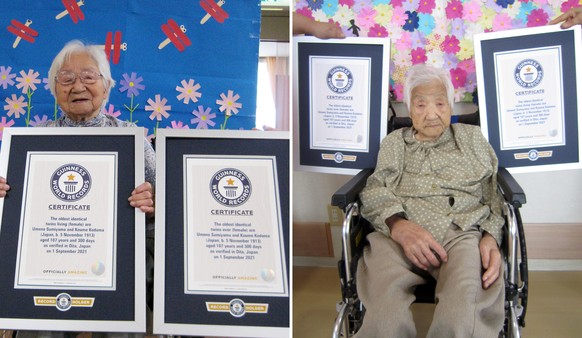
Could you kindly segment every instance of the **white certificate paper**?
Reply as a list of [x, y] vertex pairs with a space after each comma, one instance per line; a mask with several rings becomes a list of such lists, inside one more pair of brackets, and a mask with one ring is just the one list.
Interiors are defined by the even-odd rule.
[[310, 56], [309, 61], [311, 122], [310, 127], [310, 145], [311, 149], [342, 151], [368, 152], [369, 139], [370, 107], [371, 58], [345, 57], [332, 57]]
[[287, 296], [288, 292], [279, 199], [275, 157], [265, 156], [230, 156], [186, 155], [184, 159], [185, 233], [185, 293], [198, 294], [222, 294]]
[[115, 290], [116, 256], [117, 153], [105, 152], [28, 152], [24, 185], [15, 279], [15, 288], [99, 290]]
[[525, 149], [565, 145], [565, 126], [563, 92], [561, 77], [562, 72], [561, 45], [540, 48], [494, 53], [497, 87], [500, 136], [500, 150]]

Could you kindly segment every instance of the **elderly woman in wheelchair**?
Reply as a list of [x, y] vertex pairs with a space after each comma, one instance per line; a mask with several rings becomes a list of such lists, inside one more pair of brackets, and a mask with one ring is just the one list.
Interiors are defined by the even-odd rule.
[[412, 121], [412, 127], [400, 129], [389, 134], [381, 143], [377, 165], [360, 194], [362, 216], [372, 223], [374, 230], [367, 237], [368, 243], [357, 266], [357, 296], [367, 311], [362, 324], [355, 336], [363, 338], [384, 337], [416, 337], [416, 330], [410, 307], [415, 300], [414, 290], [432, 277], [437, 281], [434, 296], [436, 305], [432, 323], [428, 333], [428, 337], [497, 337], [503, 329], [506, 310], [503, 257], [500, 251], [505, 221], [503, 217], [503, 201], [497, 189], [497, 157], [478, 127], [464, 124], [451, 124], [453, 101], [453, 86], [447, 71], [424, 65], [418, 65], [410, 69], [404, 88], [404, 100]]

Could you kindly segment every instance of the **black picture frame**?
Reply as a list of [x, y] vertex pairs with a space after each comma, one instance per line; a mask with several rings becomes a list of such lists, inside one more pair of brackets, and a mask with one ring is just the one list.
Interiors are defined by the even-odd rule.
[[[161, 334], [200, 336], [210, 335], [248, 337], [288, 337], [290, 333], [290, 293], [289, 289], [290, 245], [290, 155], [289, 136], [287, 132], [177, 130], [173, 129], [158, 130], [157, 141], [157, 172], [156, 257], [154, 315], [154, 334]], [[187, 211], [185, 209], [184, 177], [185, 171], [184, 156], [271, 156], [276, 158], [276, 174], [278, 182], [279, 208], [281, 227], [280, 238], [275, 240], [281, 241], [282, 257], [285, 266], [284, 271], [285, 293], [277, 296], [257, 293], [240, 295], [235, 291], [228, 294], [194, 294], [185, 292], [185, 232]], [[268, 312], [235, 314], [228, 310], [217, 312], [208, 310], [207, 303], [232, 304], [233, 300], [243, 304], [268, 304]]]
[[[296, 170], [326, 173], [354, 175], [362, 169], [375, 167], [380, 143], [387, 133], [389, 89], [390, 38], [353, 38], [324, 40], [313, 37], [294, 37], [294, 86], [295, 90], [294, 105], [294, 165]], [[365, 86], [364, 94], [351, 96], [350, 91], [344, 95], [337, 95], [331, 87], [327, 90], [326, 86], [321, 86], [322, 97], [314, 98], [311, 94], [314, 89], [316, 78], [311, 76], [312, 63], [313, 58], [339, 60], [336, 68], [345, 66], [340, 60], [357, 60], [369, 60], [369, 81]], [[359, 149], [347, 147], [333, 142], [323, 147], [317, 145], [313, 137], [314, 129], [319, 128], [312, 122], [323, 113], [313, 107], [314, 100], [328, 100], [328, 106], [322, 111], [333, 119], [341, 119], [341, 125], [327, 128], [350, 138], [360, 135], [349, 135], [351, 131], [343, 132], [345, 121], [350, 125], [350, 118], [333, 106], [340, 105], [344, 102], [353, 102], [353, 108], [355, 119], [367, 121], [363, 139], [364, 146]], [[361, 111], [357, 104], [364, 99], [368, 101], [367, 111]], [[342, 96], [340, 100], [329, 99], [329, 95]], [[354, 83], [356, 83], [358, 74], [349, 69], [354, 75]]]
[[[515, 173], [545, 171], [582, 168], [582, 149], [579, 141], [582, 124], [580, 115], [582, 104], [580, 97], [580, 79], [581, 65], [579, 53], [581, 36], [579, 26], [564, 30], [557, 25], [478, 34], [475, 37], [475, 54], [481, 126], [485, 136], [495, 151], [499, 160], [499, 165]], [[557, 85], [552, 87], [560, 88], [559, 100], [563, 108], [561, 112], [562, 126], [558, 130], [564, 135], [562, 144], [537, 145], [533, 143], [510, 147], [503, 146], [503, 135], [513, 131], [510, 126], [505, 125], [503, 114], [511, 114], [507, 112], [499, 112], [504, 95], [509, 96], [514, 92], [499, 91], [500, 77], [496, 68], [496, 58], [505, 53], [518, 55], [523, 51], [530, 54], [550, 49], [555, 49], [561, 64], [554, 66], [559, 69]], [[535, 114], [536, 109], [523, 108], [526, 114]], [[522, 93], [534, 92], [524, 88]]]
[[[0, 310], [0, 327], [17, 330], [136, 332], [146, 332], [145, 275], [145, 215], [129, 205], [127, 199], [135, 187], [144, 182], [144, 145], [143, 128], [6, 128], [4, 132], [1, 152], [0, 175], [6, 178], [11, 187], [7, 196], [1, 200], [0, 251], [0, 296], [2, 303]], [[115, 215], [117, 224], [114, 243], [116, 272], [114, 290], [52, 289], [15, 289], [15, 274], [21, 216], [23, 202], [27, 153], [32, 151], [39, 152], [105, 152], [117, 154], [116, 200]], [[66, 310], [53, 306], [40, 306], [33, 297], [54, 298], [63, 294], [69, 295], [72, 306]], [[75, 299], [90, 299], [91, 306], [75, 306]]]

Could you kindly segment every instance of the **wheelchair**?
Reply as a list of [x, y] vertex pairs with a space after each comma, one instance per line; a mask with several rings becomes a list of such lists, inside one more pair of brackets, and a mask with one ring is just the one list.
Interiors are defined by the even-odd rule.
[[[373, 173], [373, 169], [364, 169], [336, 191], [332, 197], [331, 204], [343, 210], [345, 214], [342, 231], [342, 257], [338, 263], [342, 300], [337, 305], [338, 314], [335, 321], [332, 334], [333, 338], [348, 338], [353, 336], [361, 327], [366, 310], [358, 297], [356, 285], [356, 274], [357, 264], [367, 243], [366, 237], [373, 229], [370, 223], [360, 216], [359, 210], [361, 206], [358, 195], [365, 185], [368, 177]], [[524, 231], [519, 209], [526, 201], [525, 194], [520, 186], [505, 168], [498, 168], [498, 188], [504, 200], [503, 207], [503, 215], [505, 219], [503, 242], [501, 246], [505, 266], [503, 276], [505, 283], [505, 321], [503, 329], [498, 336], [513, 338], [521, 336], [521, 328], [525, 327], [525, 318], [527, 306], [528, 286], [528, 276], [527, 255]], [[434, 292], [436, 284], [435, 279], [429, 279], [426, 284], [420, 285], [415, 289], [416, 303], [435, 303]], [[389, 122], [389, 132], [412, 124], [409, 117], [396, 117], [391, 106], [393, 114]], [[452, 123], [464, 123], [479, 125], [479, 111], [471, 114], [453, 116]]]

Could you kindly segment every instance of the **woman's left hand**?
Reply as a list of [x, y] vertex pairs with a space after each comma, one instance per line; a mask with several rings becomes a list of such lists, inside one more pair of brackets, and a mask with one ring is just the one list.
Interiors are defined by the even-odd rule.
[[484, 232], [479, 244], [480, 251], [481, 255], [482, 265], [485, 270], [482, 277], [483, 284], [483, 288], [486, 289], [494, 283], [500, 275], [500, 268], [502, 263], [501, 254], [496, 241], [493, 236], [486, 232]]
[[145, 213], [149, 214], [153, 214], [155, 212], [154, 199], [154, 194], [152, 185], [148, 182], [144, 182], [138, 186], [133, 190], [131, 196], [127, 199], [132, 207], [138, 208]]

